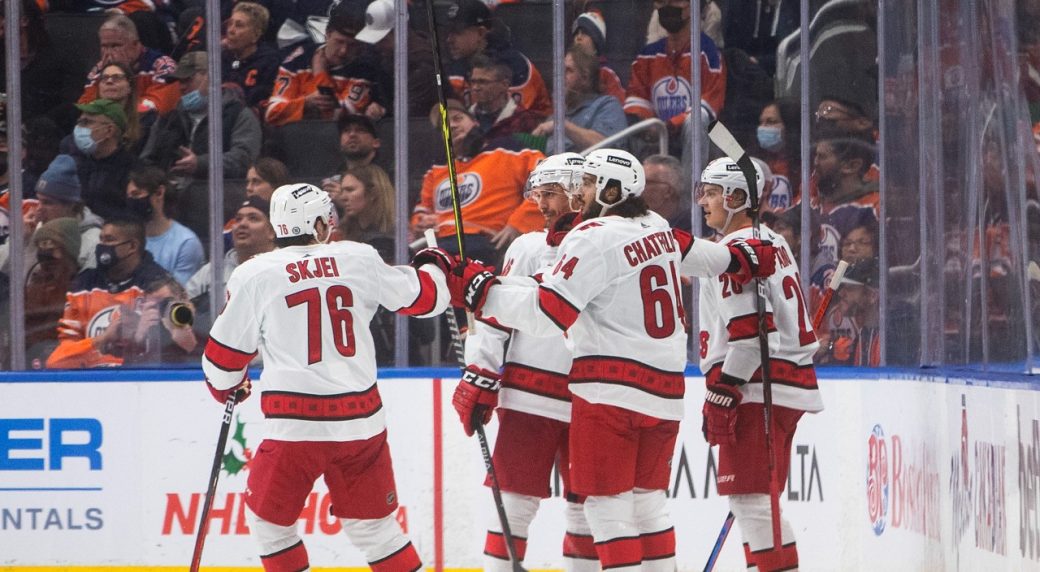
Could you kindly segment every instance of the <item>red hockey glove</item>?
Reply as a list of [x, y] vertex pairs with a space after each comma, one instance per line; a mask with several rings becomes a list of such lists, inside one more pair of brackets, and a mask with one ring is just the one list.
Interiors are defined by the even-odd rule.
[[732, 444], [736, 442], [735, 428], [737, 420], [737, 408], [742, 400], [742, 395], [738, 386], [742, 384], [740, 379], [723, 374], [720, 383], [712, 384], [706, 388], [705, 401], [702, 410], [703, 419], [702, 426], [702, 431], [707, 442], [711, 445]]
[[765, 278], [775, 273], [775, 263], [776, 249], [771, 242], [755, 239], [747, 239], [745, 240], [735, 240], [728, 245], [732, 258], [727, 273], [732, 274], [739, 284], [745, 284], [756, 278]]
[[473, 312], [478, 312], [483, 305], [489, 289], [497, 280], [493, 273], [494, 267], [488, 266], [479, 261], [471, 260], [465, 264], [455, 267], [447, 277], [448, 286], [451, 297], [451, 305], [458, 307], [464, 307]]
[[214, 399], [223, 405], [231, 395], [241, 390], [242, 392], [238, 397], [236, 403], [244, 402], [251, 394], [251, 383], [247, 373], [241, 383], [229, 389], [221, 390], [217, 389], [206, 379], [206, 385]]
[[485, 425], [490, 421], [494, 409], [497, 405], [500, 385], [500, 375], [474, 366], [468, 366], [463, 372], [462, 378], [455, 391], [452, 402], [454, 407], [458, 413], [467, 436], [472, 436], [478, 424]]
[[445, 275], [448, 275], [452, 270], [458, 266], [459, 262], [455, 256], [442, 249], [434, 247], [429, 247], [418, 251], [411, 260], [410, 265], [417, 269], [425, 264], [432, 264], [440, 268]]

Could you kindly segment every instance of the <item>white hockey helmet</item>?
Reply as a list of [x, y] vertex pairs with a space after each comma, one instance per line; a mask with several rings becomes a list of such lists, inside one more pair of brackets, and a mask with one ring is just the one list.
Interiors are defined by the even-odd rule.
[[334, 213], [333, 203], [328, 193], [313, 185], [299, 183], [280, 186], [273, 192], [270, 203], [270, 220], [277, 238], [286, 238], [310, 234], [317, 237], [315, 222], [320, 219], [331, 230]]
[[[618, 149], [605, 149], [594, 150], [586, 156], [584, 166], [584, 173], [596, 177], [596, 195], [595, 200], [606, 209], [616, 205], [630, 197], [637, 197], [641, 195], [645, 186], [645, 174], [643, 166], [631, 153]], [[602, 192], [612, 181], [617, 183], [621, 190], [621, 197], [616, 203], [607, 203], [603, 201]]]
[[[717, 185], [722, 188], [723, 204], [724, 209], [732, 214], [752, 207], [751, 199], [746, 178], [737, 163], [728, 157], [723, 157], [711, 161], [704, 170], [697, 186], [696, 195], [697, 201], [702, 197], [704, 185]], [[761, 165], [753, 159], [756, 175], [756, 191], [760, 197], [764, 189], [765, 179]], [[743, 201], [737, 204], [731, 204], [731, 198], [737, 190], [743, 191]]]
[[566, 152], [550, 156], [540, 161], [528, 177], [524, 195], [525, 199], [533, 199], [532, 192], [540, 186], [551, 184], [557, 184], [561, 186], [569, 197], [580, 197], [584, 162], [585, 158], [578, 153]]

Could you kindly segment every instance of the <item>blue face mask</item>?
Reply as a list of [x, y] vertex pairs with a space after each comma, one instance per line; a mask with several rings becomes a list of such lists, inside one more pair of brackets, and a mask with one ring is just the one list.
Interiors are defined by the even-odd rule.
[[200, 91], [196, 89], [183, 95], [181, 98], [181, 105], [186, 111], [193, 112], [199, 111], [203, 109], [206, 103], [205, 98], [201, 95]]
[[89, 156], [92, 156], [97, 147], [97, 143], [92, 136], [92, 131], [90, 128], [83, 126], [76, 126], [73, 133], [74, 141], [76, 146], [80, 151]]
[[769, 126], [759, 126], [756, 133], [759, 144], [765, 150], [775, 151], [781, 147], [783, 143], [782, 132], [782, 128]]

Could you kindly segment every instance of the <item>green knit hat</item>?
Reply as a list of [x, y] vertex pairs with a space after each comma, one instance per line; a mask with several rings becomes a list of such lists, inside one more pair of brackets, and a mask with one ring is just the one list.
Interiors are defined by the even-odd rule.
[[32, 238], [34, 245], [38, 246], [43, 240], [51, 239], [60, 247], [71, 260], [78, 260], [81, 246], [81, 235], [77, 219], [69, 217], [63, 217], [49, 221], [36, 230]]

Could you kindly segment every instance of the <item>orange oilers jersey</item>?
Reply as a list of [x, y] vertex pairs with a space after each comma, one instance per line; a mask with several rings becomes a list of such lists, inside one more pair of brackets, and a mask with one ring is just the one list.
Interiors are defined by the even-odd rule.
[[[10, 232], [10, 193], [5, 189], [0, 195], [0, 244], [5, 243], [9, 236]], [[36, 199], [23, 199], [22, 203], [23, 215], [31, 211], [37, 207], [39, 203]], [[26, 229], [25, 232], [30, 233], [35, 229]]]
[[605, 65], [600, 67], [599, 78], [599, 87], [600, 93], [613, 96], [624, 106], [626, 96], [624, 88], [618, 75], [613, 69]]
[[58, 336], [59, 344], [47, 360], [47, 367], [66, 369], [111, 366], [121, 366], [123, 358], [101, 353], [94, 345], [94, 338], [102, 334], [123, 307], [135, 307], [147, 288], [159, 281], [170, 278], [167, 272], [155, 263], [149, 255], [127, 280], [117, 283], [110, 283], [105, 277], [103, 272], [97, 269], [87, 269], [78, 276], [66, 297], [65, 309], [58, 325]]
[[[380, 73], [373, 64], [356, 61], [315, 74], [312, 68], [312, 59], [318, 46], [301, 47], [295, 49], [285, 60], [279, 69], [264, 117], [267, 124], [282, 125], [298, 121], [304, 118], [305, 97], [318, 91], [319, 87], [331, 87], [339, 105], [351, 114], [362, 114], [369, 105], [380, 99], [376, 94]], [[333, 111], [325, 113], [324, 119], [333, 119]], [[385, 107], [389, 104], [385, 101], [378, 101]]]
[[[509, 66], [513, 73], [510, 89], [510, 93], [518, 105], [544, 117], [552, 115], [552, 101], [543, 78], [538, 70], [528, 58], [514, 48], [494, 51], [494, 58]], [[470, 69], [468, 62], [457, 60], [448, 65], [449, 81], [453, 90], [465, 103], [468, 108], [472, 103], [469, 96], [469, 87], [467, 79]]]
[[[686, 113], [693, 107], [694, 97], [692, 85], [690, 47], [686, 46], [679, 52], [669, 52], [666, 38], [647, 45], [632, 63], [628, 89], [624, 109], [625, 113], [637, 116], [642, 119], [657, 117], [665, 121], [682, 121]], [[699, 106], [711, 118], [715, 118], [721, 111], [725, 103], [726, 71], [721, 52], [710, 38], [702, 33], [700, 62], [702, 91], [699, 95]]]
[[[167, 81], [163, 78], [176, 70], [176, 62], [171, 58], [151, 48], [147, 48], [138, 59], [134, 66], [137, 71], [136, 85], [140, 107], [146, 110], [155, 109], [163, 116], [175, 108], [180, 99], [180, 89], [176, 81]], [[98, 98], [98, 82], [102, 68], [100, 62], [88, 73], [88, 82], [77, 103], [88, 103]]]
[[[465, 234], [494, 233], [509, 225], [523, 233], [539, 230], [544, 226], [544, 219], [533, 202], [524, 200], [523, 191], [529, 174], [544, 156], [541, 152], [528, 149], [517, 152], [497, 148], [485, 151], [466, 161], [456, 161], [456, 170]], [[436, 228], [438, 237], [455, 235], [453, 209], [448, 180], [448, 165], [436, 165], [424, 175], [420, 201], [413, 211], [413, 225], [420, 215], [434, 213], [438, 216]]]

